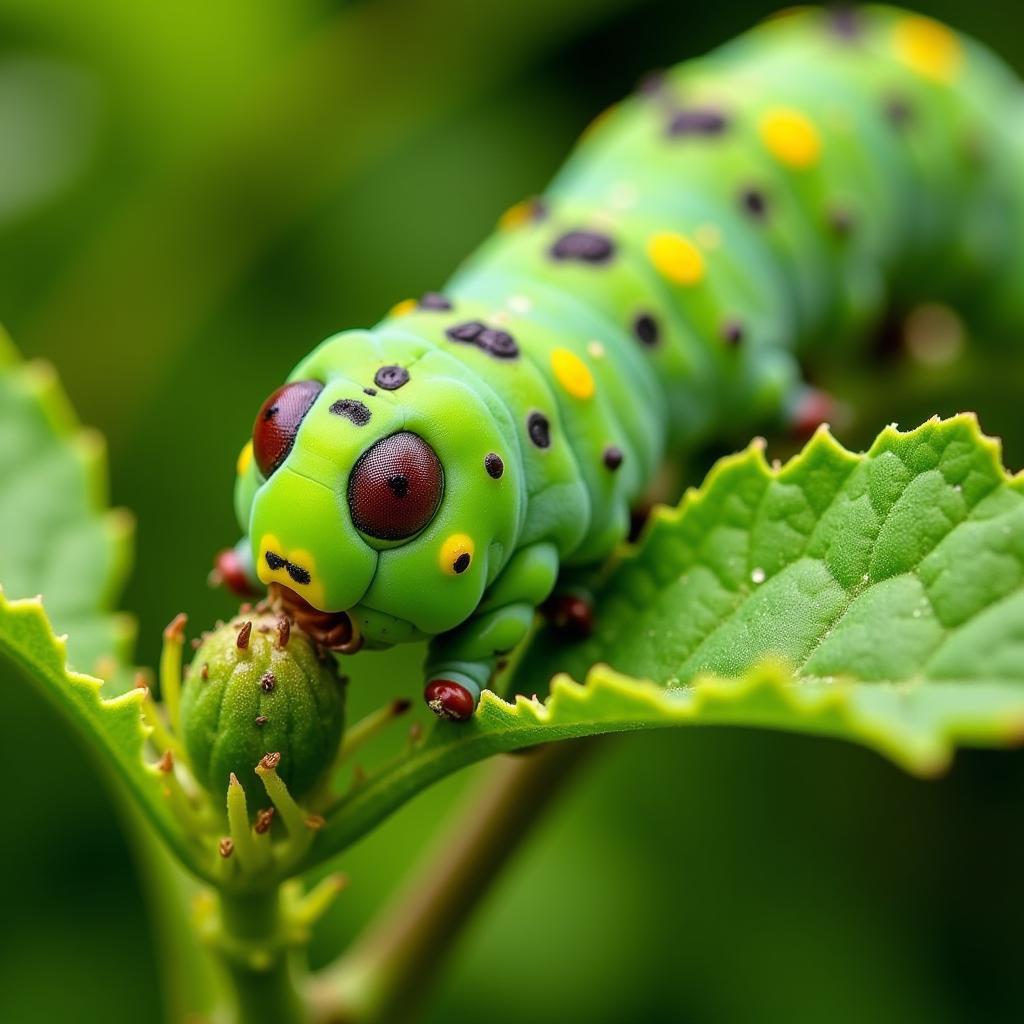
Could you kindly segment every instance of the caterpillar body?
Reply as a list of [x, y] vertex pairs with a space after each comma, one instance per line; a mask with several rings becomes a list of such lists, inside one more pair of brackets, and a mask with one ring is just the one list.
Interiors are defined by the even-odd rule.
[[769, 21], [721, 50], [644, 81], [637, 93], [597, 118], [545, 196], [510, 208], [489, 240], [440, 292], [400, 303], [374, 329], [345, 331], [321, 343], [264, 403], [239, 462], [234, 504], [246, 538], [235, 551], [264, 585], [273, 586], [337, 651], [430, 639], [425, 698], [442, 717], [467, 718], [500, 657], [520, 642], [561, 577], [604, 560], [627, 534], [630, 510], [664, 460], [721, 430], [791, 415], [805, 393], [797, 360], [802, 350], [862, 334], [894, 294], [940, 295], [998, 317], [1004, 325], [1024, 325], [1024, 95], [1015, 76], [984, 48], [931, 20], [887, 7], [840, 12], [804, 8]]

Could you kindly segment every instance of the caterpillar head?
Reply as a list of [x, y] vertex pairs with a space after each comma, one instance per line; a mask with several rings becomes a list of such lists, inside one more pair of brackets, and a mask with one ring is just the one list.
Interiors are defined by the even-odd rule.
[[251, 540], [257, 574], [264, 584], [278, 584], [316, 611], [347, 614], [357, 635], [378, 646], [450, 630], [470, 615], [515, 544], [525, 485], [514, 470], [514, 441], [456, 360], [411, 338], [348, 331], [325, 342], [262, 404], [240, 461], [236, 500], [238, 515]]

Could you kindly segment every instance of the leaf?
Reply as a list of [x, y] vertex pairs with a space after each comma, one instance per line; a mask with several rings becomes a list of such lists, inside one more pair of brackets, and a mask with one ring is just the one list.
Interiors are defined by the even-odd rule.
[[47, 363], [21, 363], [10, 340], [0, 331], [0, 518], [0, 582], [8, 594], [20, 597], [42, 594], [56, 627], [69, 635], [69, 651], [73, 664], [106, 677], [110, 692], [121, 692], [131, 686], [131, 673], [114, 671], [116, 665], [128, 663], [134, 638], [132, 619], [109, 612], [122, 587], [130, 564], [133, 521], [126, 511], [108, 509], [105, 446], [97, 433], [81, 429], [52, 369]]
[[543, 635], [522, 660], [516, 679], [538, 686], [555, 674], [547, 702], [519, 697], [512, 704], [486, 692], [474, 720], [465, 725], [440, 724], [422, 744], [345, 794], [313, 848], [311, 863], [353, 841], [424, 786], [484, 756], [554, 740], [680, 724], [756, 725], [860, 741], [917, 774], [933, 774], [948, 765], [956, 744], [1002, 745], [1024, 741], [1024, 476], [1005, 473], [997, 442], [983, 436], [973, 416], [962, 415], [902, 433], [887, 427], [866, 454], [850, 454], [822, 429], [799, 456], [780, 468], [767, 465], [761, 441], [717, 464], [700, 490], [688, 492], [677, 509], [658, 509], [640, 540], [610, 572], [597, 607], [598, 628], [589, 640], [570, 648]]
[[[7, 336], [0, 331], [0, 538], [0, 663], [11, 663], [84, 737], [107, 770], [112, 770], [157, 829], [188, 864], [197, 861], [171, 812], [159, 774], [143, 758], [147, 729], [141, 716], [142, 690], [133, 688], [129, 656], [135, 633], [130, 618], [108, 611], [119, 591], [130, 560], [132, 521], [126, 513], [106, 509], [107, 482], [103, 444], [95, 434], [81, 430], [52, 369], [44, 364], [23, 364]], [[74, 671], [67, 664], [69, 658], [78, 665], [94, 666], [108, 681]], [[47, 613], [68, 636], [56, 636]], [[43, 595], [10, 600], [6, 594]], [[108, 689], [114, 696], [104, 697], [100, 688]]]
[[111, 698], [101, 696], [102, 680], [67, 669], [65, 639], [55, 636], [38, 597], [10, 602], [0, 589], [0, 659], [13, 663], [62, 714], [75, 723], [102, 757], [102, 763], [113, 770], [166, 840], [187, 864], [196, 860], [164, 796], [160, 771], [145, 762], [143, 754], [147, 733], [140, 710], [145, 691], [136, 688]]

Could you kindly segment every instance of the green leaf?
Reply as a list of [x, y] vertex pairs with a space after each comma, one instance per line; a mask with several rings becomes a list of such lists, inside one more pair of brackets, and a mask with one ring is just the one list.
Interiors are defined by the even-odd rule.
[[[129, 564], [132, 526], [130, 515], [106, 508], [107, 483], [104, 446], [95, 434], [81, 429], [50, 366], [22, 363], [9, 339], [0, 331], [0, 506], [0, 663], [11, 665], [81, 732], [105, 769], [113, 772], [157, 829], [187, 863], [197, 862], [164, 796], [160, 774], [143, 758], [147, 731], [141, 712], [144, 691], [133, 688], [130, 654], [134, 633], [131, 619], [108, 611], [119, 591]], [[103, 674], [108, 682], [70, 669], [68, 660]], [[67, 636], [56, 636], [48, 615]]]
[[0, 331], [0, 518], [0, 582], [9, 596], [24, 597], [41, 594], [56, 628], [68, 634], [70, 658], [78, 667], [105, 676], [110, 692], [120, 692], [131, 686], [131, 673], [115, 669], [129, 662], [134, 638], [133, 620], [109, 611], [123, 586], [130, 562], [133, 522], [128, 512], [108, 509], [105, 446], [98, 434], [80, 427], [52, 368], [47, 363], [22, 363], [9, 339]]
[[725, 724], [777, 728], [849, 739], [881, 752], [913, 772], [930, 775], [946, 767], [957, 744], [1002, 745], [1024, 741], [1024, 475], [1011, 476], [1002, 468], [998, 443], [982, 435], [973, 416], [963, 415], [903, 433], [887, 427], [866, 454], [848, 453], [824, 429], [787, 466], [769, 467], [760, 441], [717, 465], [699, 490], [689, 492], [677, 509], [658, 509], [636, 547], [627, 550], [609, 574], [597, 607], [597, 630], [587, 642], [570, 647], [542, 635], [519, 665], [519, 687], [539, 690], [555, 674], [547, 702], [520, 697], [510, 704], [486, 692], [476, 717], [466, 725], [439, 724], [424, 742], [344, 795], [312, 850], [311, 862], [352, 842], [417, 791], [460, 767], [489, 755], [552, 740], [681, 724]]
[[102, 756], [99, 762], [113, 771], [166, 840], [187, 863], [195, 862], [195, 852], [188, 846], [164, 796], [161, 772], [144, 760], [144, 743], [148, 733], [140, 713], [145, 691], [137, 688], [107, 699], [101, 695], [102, 680], [75, 672], [67, 667], [65, 638], [55, 636], [38, 597], [9, 601], [0, 589], [0, 661], [7, 661], [19, 669], [62, 714], [75, 723]]

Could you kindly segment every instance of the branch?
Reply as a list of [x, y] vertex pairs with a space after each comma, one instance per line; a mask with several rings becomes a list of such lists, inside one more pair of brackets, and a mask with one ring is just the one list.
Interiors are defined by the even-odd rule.
[[419, 869], [347, 954], [312, 978], [308, 993], [314, 1021], [318, 1024], [365, 1024], [402, 1019], [422, 999], [474, 909], [557, 794], [596, 743], [591, 741], [553, 744], [524, 755], [500, 757], [423, 869]]

